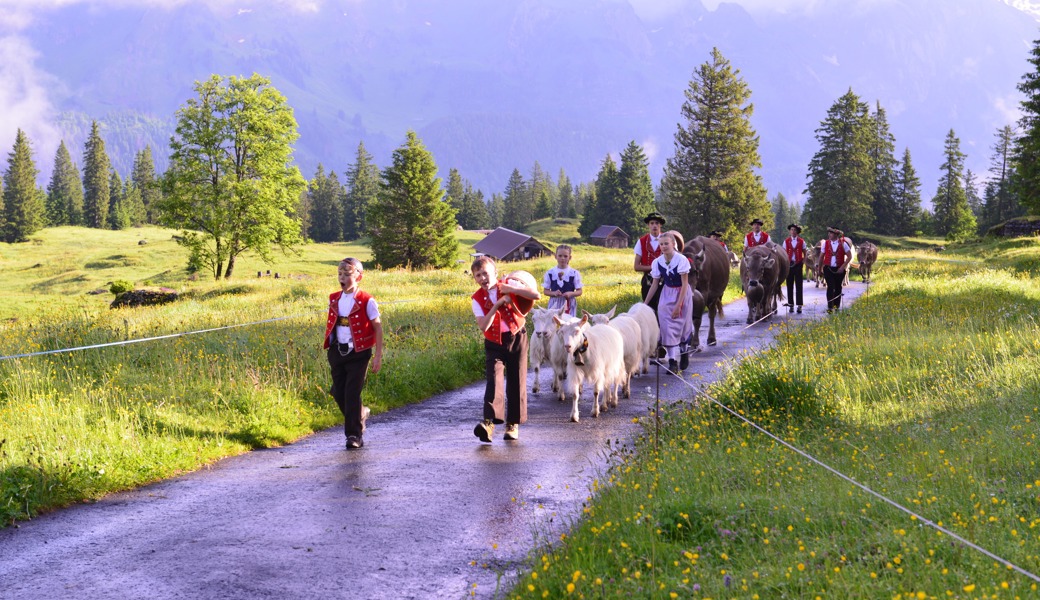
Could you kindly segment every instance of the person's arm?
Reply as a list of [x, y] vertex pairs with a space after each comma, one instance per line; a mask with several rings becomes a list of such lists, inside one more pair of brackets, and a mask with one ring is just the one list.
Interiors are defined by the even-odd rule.
[[660, 278], [653, 278], [650, 288], [648, 289], [647, 296], [642, 301], [646, 302], [653, 298], [659, 286]]
[[641, 262], [641, 256], [637, 254], [634, 260], [634, 271], [642, 273], [648, 272], [652, 269], [650, 265], [643, 265]]
[[680, 292], [674, 308], [672, 312], [672, 319], [677, 318], [681, 316], [684, 303], [685, 295], [684, 291], [685, 291], [689, 284], [688, 277], [688, 273], [681, 273], [681, 283]]
[[844, 260], [843, 264], [839, 268], [839, 272], [844, 273], [851, 262], [852, 258], [851, 248], [850, 248], [849, 244], [845, 243], [845, 247]]
[[[482, 315], [476, 315], [476, 310], [474, 311], [478, 328], [482, 331], [486, 331], [493, 323], [495, 314], [501, 306], [512, 301], [506, 294], [500, 292], [501, 295], [489, 311]], [[474, 299], [474, 307], [479, 306]]]
[[537, 300], [541, 299], [541, 294], [536, 290], [525, 287], [516, 287], [503, 283], [499, 286], [499, 295], [505, 296], [511, 294], [537, 301]]
[[383, 330], [380, 317], [372, 321], [375, 334], [375, 345], [372, 360], [370, 366], [373, 374], [379, 373], [382, 364], [383, 346]]

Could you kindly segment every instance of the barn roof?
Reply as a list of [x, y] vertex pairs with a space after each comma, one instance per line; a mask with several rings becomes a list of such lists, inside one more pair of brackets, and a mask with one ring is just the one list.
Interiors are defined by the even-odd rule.
[[507, 256], [529, 242], [533, 242], [548, 250], [545, 246], [536, 240], [532, 236], [514, 231], [500, 226], [474, 245], [474, 249], [481, 253], [500, 259]]
[[626, 239], [630, 236], [617, 226], [609, 225], [601, 225], [591, 234], [590, 238], [606, 238], [617, 232], [621, 233]]

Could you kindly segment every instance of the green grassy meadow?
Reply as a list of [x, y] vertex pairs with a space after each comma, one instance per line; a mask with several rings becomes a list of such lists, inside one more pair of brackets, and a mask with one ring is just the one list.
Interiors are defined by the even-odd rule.
[[[276, 319], [272, 322], [143, 343], [0, 361], [0, 524], [28, 518], [49, 509], [165, 478], [250, 449], [280, 445], [340, 422], [341, 415], [327, 392], [330, 383], [321, 343], [328, 294], [338, 289], [335, 272], [338, 261], [349, 254], [366, 261], [372, 255], [364, 244], [311, 244], [269, 266], [248, 255], [240, 258], [232, 281], [216, 282], [204, 276], [192, 281], [185, 270], [186, 254], [171, 238], [177, 231], [149, 227], [118, 232], [66, 227], [43, 230], [26, 244], [0, 245], [0, 285], [6, 299], [0, 311], [0, 356], [100, 344]], [[476, 287], [467, 272], [473, 245], [482, 235], [462, 230], [458, 268], [422, 271], [368, 269], [362, 284], [381, 304], [386, 342], [383, 370], [367, 382], [365, 401], [376, 414], [483, 378], [481, 339], [473, 325], [469, 297]], [[638, 279], [631, 269], [632, 252], [576, 245], [572, 264], [581, 270], [587, 287], [580, 305], [597, 313], [638, 299]], [[112, 293], [88, 294], [122, 278], [143, 286], [164, 286], [180, 293], [180, 300], [164, 306], [109, 310]], [[546, 258], [508, 265], [530, 271], [538, 278], [556, 261]], [[548, 224], [547, 230], [565, 240], [576, 237], [576, 224]], [[281, 277], [255, 277], [269, 269]]]
[[[850, 309], [828, 319], [784, 332], [774, 347], [744, 360], [707, 392], [714, 399], [859, 482], [1033, 574], [1040, 573], [1040, 313], [1040, 241], [1036, 237], [958, 245], [940, 253], [920, 247], [898, 250], [882, 249], [871, 290]], [[616, 456], [593, 490], [583, 516], [562, 539], [544, 541], [511, 594], [518, 598], [947, 598], [1037, 598], [1037, 582], [961, 544], [825, 470], [730, 415], [704, 395], [663, 410], [660, 436], [655, 443], [651, 416], [645, 436]]]

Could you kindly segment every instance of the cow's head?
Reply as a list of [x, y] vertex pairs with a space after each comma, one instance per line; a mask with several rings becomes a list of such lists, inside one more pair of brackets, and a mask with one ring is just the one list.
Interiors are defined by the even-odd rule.
[[764, 277], [765, 273], [771, 271], [775, 266], [776, 260], [773, 256], [758, 252], [750, 252], [743, 258], [743, 272], [747, 282], [747, 291], [759, 286]]

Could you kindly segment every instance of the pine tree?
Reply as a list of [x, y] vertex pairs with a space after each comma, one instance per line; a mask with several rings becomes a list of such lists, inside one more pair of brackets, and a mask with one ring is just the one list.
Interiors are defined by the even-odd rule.
[[132, 227], [139, 227], [147, 222], [147, 210], [144, 205], [142, 193], [140, 189], [132, 179], [129, 178], [123, 182], [123, 199], [129, 219], [129, 225]]
[[583, 216], [587, 214], [591, 206], [595, 206], [596, 199], [595, 183], [583, 182], [578, 184], [575, 194], [575, 214]]
[[982, 199], [978, 192], [979, 183], [976, 174], [969, 169], [966, 169], [964, 175], [964, 185], [967, 202], [969, 208], [978, 223], [983, 218], [984, 204]]
[[933, 200], [935, 228], [936, 234], [955, 241], [963, 241], [975, 234], [977, 224], [969, 206], [963, 182], [964, 164], [966, 157], [960, 150], [960, 142], [952, 128], [947, 134], [944, 145], [945, 160], [941, 167], [942, 174], [939, 181], [936, 194]]
[[608, 153], [603, 161], [595, 183], [596, 201], [586, 204], [586, 210], [578, 229], [579, 233], [586, 241], [599, 226], [606, 224], [614, 225], [613, 220], [621, 214], [620, 199], [620, 174], [616, 164]]
[[488, 205], [489, 227], [492, 228], [504, 227], [505, 211], [505, 201], [502, 195], [497, 193], [492, 195], [492, 200]]
[[502, 226], [519, 232], [526, 224], [530, 223], [531, 219], [525, 218], [525, 214], [533, 216], [533, 207], [528, 208], [529, 201], [527, 189], [527, 185], [518, 169], [514, 169], [507, 184], [504, 196], [504, 211], [502, 215]]
[[131, 218], [124, 194], [123, 182], [118, 172], [113, 169], [110, 173], [109, 189], [110, 193], [108, 211], [108, 228], [115, 230], [121, 230], [129, 228], [131, 223]]
[[799, 224], [801, 215], [801, 207], [794, 203], [789, 203], [783, 194], [778, 192], [771, 202], [771, 206], [774, 217], [772, 227], [769, 231], [772, 240], [778, 243], [789, 235], [788, 225], [793, 224]]
[[373, 163], [373, 158], [365, 148], [363, 142], [359, 142], [354, 163], [348, 167], [346, 175], [346, 192], [343, 197], [343, 239], [350, 242], [368, 234], [367, 213], [369, 205], [374, 202], [379, 191], [379, 183], [380, 175], [378, 167]]
[[406, 143], [394, 151], [391, 165], [384, 170], [376, 202], [369, 206], [368, 219], [375, 262], [383, 267], [409, 266], [414, 268], [433, 267], [444, 267], [454, 264], [458, 251], [458, 243], [454, 234], [456, 223], [454, 211], [444, 199], [444, 194], [432, 154], [425, 148], [414, 131], [408, 131]]
[[47, 192], [47, 221], [50, 226], [73, 225], [83, 225], [83, 190], [78, 168], [73, 161], [63, 140], [56, 153], [52, 175]]
[[342, 239], [343, 229], [342, 200], [343, 190], [334, 171], [326, 176], [322, 163], [319, 163], [314, 177], [308, 185], [311, 212], [309, 236], [316, 242], [334, 242]]
[[1013, 158], [1014, 138], [1014, 129], [1008, 125], [997, 131], [996, 140], [993, 147], [989, 172], [990, 178], [986, 185], [985, 196], [985, 204], [983, 224], [987, 228], [1022, 214], [1023, 210], [1019, 203], [1012, 185], [1015, 174]]
[[537, 219], [555, 216], [557, 208], [557, 188], [551, 178], [542, 168], [536, 160], [532, 168], [528, 188], [528, 192], [530, 196], [531, 210], [530, 220], [526, 222], [524, 226]]
[[158, 223], [159, 217], [157, 206], [161, 203], [162, 193], [161, 188], [157, 180], [152, 153], [150, 146], [146, 146], [143, 150], [136, 153], [130, 180], [139, 192], [145, 211], [145, 223]]
[[555, 209], [549, 193], [547, 189], [542, 189], [539, 196], [535, 210], [534, 219], [536, 220], [550, 218], [554, 217]]
[[110, 180], [111, 164], [105, 149], [105, 141], [101, 138], [97, 121], [92, 121], [91, 132], [85, 145], [83, 180], [84, 202], [84, 224], [89, 227], [103, 229], [108, 225], [108, 209], [110, 201]]
[[[310, 235], [312, 225], [311, 218], [312, 210], [311, 197], [309, 192], [306, 188], [299, 193], [297, 203], [295, 208], [295, 212], [298, 216], [300, 223], [300, 232], [306, 232]], [[340, 200], [342, 205], [342, 197]]]
[[562, 218], [573, 218], [576, 216], [575, 207], [575, 192], [570, 180], [561, 167], [557, 183], [558, 190], [557, 195], [559, 200], [558, 204], [557, 215]]
[[37, 169], [33, 160], [30, 140], [20, 128], [17, 131], [14, 145], [8, 157], [8, 164], [2, 180], [3, 213], [2, 228], [4, 241], [11, 243], [25, 241], [28, 237], [44, 226], [46, 217], [43, 195], [36, 185]]
[[488, 228], [490, 221], [488, 207], [484, 200], [483, 192], [479, 190], [474, 190], [470, 182], [466, 180], [463, 193], [463, 213], [457, 219], [460, 225], [465, 229], [471, 230]]
[[873, 123], [875, 127], [870, 152], [871, 157], [874, 167], [875, 179], [871, 206], [874, 214], [874, 229], [879, 232], [886, 233], [891, 232], [895, 226], [896, 216], [896, 210], [894, 193], [895, 183], [895, 169], [898, 162], [894, 155], [895, 147], [895, 137], [890, 133], [886, 112], [877, 101]]
[[674, 138], [675, 153], [667, 162], [662, 183], [661, 209], [669, 219], [669, 225], [689, 236], [702, 234], [714, 229], [722, 230], [744, 228], [753, 217], [768, 218], [769, 206], [764, 186], [754, 169], [761, 167], [758, 136], [750, 122], [753, 111], [748, 86], [718, 49], [714, 47], [710, 60], [696, 69], [687, 89], [681, 112], [685, 125], [680, 124]]
[[872, 205], [876, 178], [874, 163], [870, 155], [875, 129], [868, 107], [850, 90], [828, 110], [827, 116], [816, 131], [816, 138], [821, 147], [810, 161], [805, 209], [805, 224], [814, 235], [822, 236], [828, 226], [833, 226], [846, 231], [867, 230], [873, 225]]
[[618, 196], [617, 201], [618, 211], [610, 223], [619, 227], [634, 240], [642, 234], [645, 228], [643, 221], [647, 214], [657, 209], [653, 185], [649, 172], [649, 160], [642, 147], [633, 140], [628, 145], [622, 154], [618, 174]]
[[896, 210], [892, 233], [899, 236], [908, 236], [916, 234], [920, 225], [921, 209], [920, 182], [912, 163], [910, 150], [906, 147], [903, 158], [897, 169], [894, 187], [894, 195]]
[[1025, 98], [1021, 103], [1022, 115], [1018, 123], [1022, 134], [1015, 141], [1014, 156], [1014, 169], [1017, 175], [1011, 180], [1013, 192], [1021, 205], [1027, 209], [1030, 214], [1040, 214], [1040, 40], [1035, 40], [1031, 52], [1031, 57], [1027, 60], [1033, 68], [1024, 75], [1017, 89], [1024, 94]]
[[[455, 212], [457, 220], [464, 218], [465, 211], [464, 207], [465, 197], [465, 188], [459, 171], [455, 168], [450, 168], [446, 190], [446, 196], [445, 201], [452, 207]], [[465, 229], [466, 227], [459, 220], [459, 224]]]

